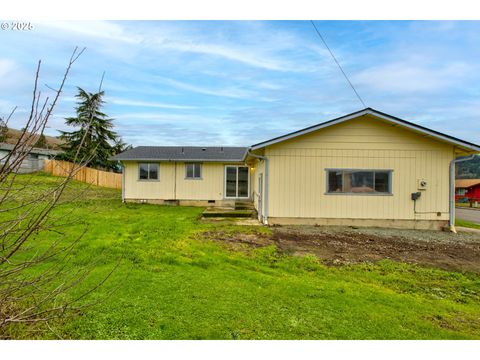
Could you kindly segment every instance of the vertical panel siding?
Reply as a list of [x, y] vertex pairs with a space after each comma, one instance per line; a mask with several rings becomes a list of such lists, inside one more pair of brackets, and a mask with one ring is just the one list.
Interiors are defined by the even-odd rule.
[[220, 163], [202, 163], [202, 179], [198, 180], [186, 179], [185, 167], [185, 163], [177, 163], [177, 199], [200, 200], [219, 200], [223, 199], [224, 185], [224, 164]]
[[143, 199], [166, 200], [176, 199], [179, 200], [222, 200], [224, 197], [224, 163], [202, 163], [202, 179], [198, 180], [185, 179], [185, 163], [161, 162], [159, 171], [160, 175], [159, 181], [142, 181], [138, 179], [138, 162], [129, 161], [125, 163], [125, 197], [128, 199]]
[[[253, 173], [253, 181], [251, 185], [251, 191], [252, 197], [254, 204], [256, 210], [259, 211], [258, 206], [258, 194], [260, 193], [260, 189], [258, 187], [258, 181], [260, 174], [263, 174], [263, 183], [264, 181], [263, 187], [265, 190], [265, 165], [264, 161], [260, 161], [258, 159], [254, 161], [253, 166], [254, 169], [252, 173]], [[270, 176], [272, 176], [271, 173]], [[265, 194], [265, 192], [262, 193]]]
[[[419, 219], [442, 220], [448, 219], [448, 204], [449, 184], [448, 174], [449, 163], [453, 156], [452, 146], [370, 117], [363, 117], [268, 147], [264, 150], [269, 159], [271, 175], [269, 183], [269, 217], [345, 218], [362, 219]], [[326, 194], [326, 168], [363, 169], [392, 169], [392, 195], [337, 195]], [[415, 214], [410, 193], [421, 191], [421, 197], [417, 202]], [[429, 181], [426, 191], [417, 189], [419, 178]]]
[[159, 181], [151, 181], [139, 180], [138, 162], [129, 161], [124, 163], [125, 185], [125, 199], [174, 199], [174, 166], [170, 163], [160, 163], [159, 170]]

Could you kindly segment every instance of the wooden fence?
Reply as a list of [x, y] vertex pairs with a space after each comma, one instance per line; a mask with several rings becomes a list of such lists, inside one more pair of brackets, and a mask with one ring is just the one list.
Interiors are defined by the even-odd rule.
[[[86, 167], [82, 167], [76, 172], [73, 178], [78, 181], [79, 181], [98, 186], [112, 188], [121, 189], [122, 185], [122, 175], [117, 173], [109, 172]], [[56, 160], [45, 160], [44, 171], [53, 175], [66, 177], [73, 168], [75, 164], [66, 161]]]

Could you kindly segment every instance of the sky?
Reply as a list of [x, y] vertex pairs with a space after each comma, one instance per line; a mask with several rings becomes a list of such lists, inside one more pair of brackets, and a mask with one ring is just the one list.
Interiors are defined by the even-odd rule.
[[[58, 135], [58, 130], [72, 131], [64, 123], [64, 118], [75, 115], [77, 87], [96, 93], [104, 71], [105, 111], [113, 120], [114, 128], [126, 143], [135, 145], [171, 145], [246, 146], [359, 110], [363, 107], [326, 49], [309, 21], [126, 21], [52, 22], [33, 22], [33, 29], [24, 31], [0, 30], [0, 117], [6, 117], [14, 106], [18, 108], [9, 125], [15, 128], [22, 128], [28, 114], [37, 62], [42, 61], [40, 89], [45, 97], [58, 86], [72, 51], [76, 46], [87, 49], [73, 66], [62, 96], [46, 130], [47, 135]], [[480, 143], [480, 21], [315, 21], [316, 25], [367, 106], [418, 124], [476, 143]]]

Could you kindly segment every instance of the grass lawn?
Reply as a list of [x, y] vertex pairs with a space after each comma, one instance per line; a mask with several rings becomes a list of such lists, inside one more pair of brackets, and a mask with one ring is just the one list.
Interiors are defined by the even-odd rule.
[[[202, 239], [202, 232], [220, 228], [224, 231], [252, 232], [254, 227], [234, 225], [230, 222], [210, 223], [199, 220], [202, 208], [161, 206], [142, 204], [121, 204], [119, 191], [98, 190], [92, 199], [63, 204], [55, 211], [60, 217], [73, 210], [76, 217], [87, 224], [88, 230], [74, 250], [74, 256], [67, 266], [71, 272], [84, 268], [95, 259], [95, 271], [68, 296], [74, 296], [97, 283], [118, 263], [118, 267], [107, 282], [83, 301], [87, 303], [100, 300], [99, 304], [85, 310], [81, 314], [50, 325], [62, 338], [85, 339], [459, 339], [480, 338], [480, 276], [476, 274], [450, 272], [389, 261], [338, 267], [326, 267], [317, 258], [280, 255], [274, 246], [256, 249], [232, 250], [219, 243]], [[81, 232], [85, 225], [76, 223], [62, 229], [72, 238]], [[13, 338], [34, 336], [18, 328], [11, 329]], [[37, 176], [37, 180], [46, 184], [52, 180], [47, 176]], [[55, 338], [54, 333], [46, 332], [41, 337]], [[44, 240], [59, 235], [43, 233]], [[84, 184], [74, 183], [77, 192]], [[255, 228], [267, 232], [268, 228]]]
[[480, 229], [480, 224], [475, 223], [468, 221], [459, 219], [455, 219], [455, 225], [458, 226], [472, 228], [476, 229]]

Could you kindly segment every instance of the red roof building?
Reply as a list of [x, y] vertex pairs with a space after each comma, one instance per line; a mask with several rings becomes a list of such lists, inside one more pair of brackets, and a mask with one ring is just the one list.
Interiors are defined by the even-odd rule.
[[463, 198], [467, 198], [470, 200], [480, 200], [480, 179], [457, 179], [455, 182], [455, 195], [456, 199]]

